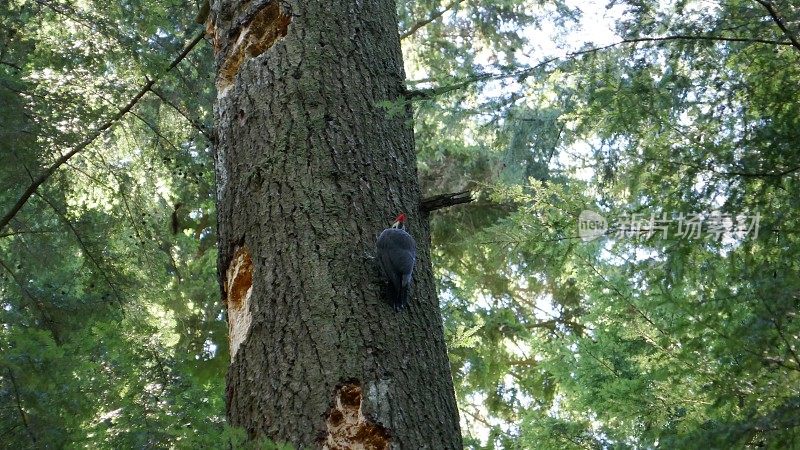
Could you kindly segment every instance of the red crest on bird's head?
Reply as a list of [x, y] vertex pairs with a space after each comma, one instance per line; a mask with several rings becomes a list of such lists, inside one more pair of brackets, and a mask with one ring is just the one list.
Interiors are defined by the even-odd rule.
[[407, 219], [406, 215], [404, 213], [400, 213], [396, 218], [394, 223], [392, 224], [392, 228], [397, 228], [404, 229], [405, 227], [405, 223]]

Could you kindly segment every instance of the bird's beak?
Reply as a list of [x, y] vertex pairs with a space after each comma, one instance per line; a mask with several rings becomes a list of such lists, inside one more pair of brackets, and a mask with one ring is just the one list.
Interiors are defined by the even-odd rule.
[[392, 228], [400, 228], [400, 223], [401, 222], [397, 221], [392, 224]]

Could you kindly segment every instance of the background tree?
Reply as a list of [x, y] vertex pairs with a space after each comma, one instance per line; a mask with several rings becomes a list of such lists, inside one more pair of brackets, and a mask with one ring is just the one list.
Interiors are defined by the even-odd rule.
[[[213, 176], [206, 137], [213, 87], [210, 83], [213, 66], [202, 47], [165, 76], [161, 75], [200, 31], [186, 28], [194, 13], [190, 4], [74, 2], [5, 2], [1, 5], [0, 90], [2, 97], [0, 201], [4, 217], [28, 186], [61, 156], [83, 144], [84, 148], [48, 178], [0, 233], [0, 260], [2, 272], [2, 330], [0, 334], [0, 436], [4, 445], [26, 448], [75, 446], [136, 448], [216, 441], [224, 423], [221, 374], [226, 366], [224, 359], [215, 356], [227, 333], [215, 286]], [[146, 78], [160, 78], [120, 120], [96, 139], [86, 141], [89, 135], [118, 114], [148, 84]], [[179, 233], [173, 237], [169, 224], [174, 203], [182, 201]]]

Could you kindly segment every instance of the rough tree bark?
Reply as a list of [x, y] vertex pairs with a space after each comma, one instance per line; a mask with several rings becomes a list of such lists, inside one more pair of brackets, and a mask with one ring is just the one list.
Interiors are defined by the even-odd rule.
[[[231, 357], [227, 383], [228, 418], [232, 425], [244, 427], [252, 437], [262, 436], [303, 447], [344, 448], [461, 449], [458, 417], [430, 260], [430, 238], [426, 212], [421, 212], [410, 109], [386, 108], [386, 103], [403, 99], [404, 75], [393, 0], [311, 1], [218, 0], [213, 3], [207, 31], [214, 44], [218, 73], [216, 115], [217, 135], [216, 158], [220, 280], [228, 311]], [[365, 256], [374, 253], [376, 235], [401, 211], [410, 215], [410, 231], [417, 239], [419, 253], [410, 308], [395, 314], [386, 300], [375, 262]]]

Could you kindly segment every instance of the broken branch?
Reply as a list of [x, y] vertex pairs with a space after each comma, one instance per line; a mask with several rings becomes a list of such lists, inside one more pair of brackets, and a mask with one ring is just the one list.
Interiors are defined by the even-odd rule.
[[452, 206], [471, 202], [474, 200], [471, 195], [471, 191], [468, 190], [464, 191], [437, 195], [423, 199], [420, 203], [420, 210], [423, 212], [430, 212]]

